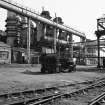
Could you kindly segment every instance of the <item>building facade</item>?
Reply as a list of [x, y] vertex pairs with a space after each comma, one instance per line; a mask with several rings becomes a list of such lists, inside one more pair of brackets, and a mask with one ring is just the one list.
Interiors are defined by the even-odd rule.
[[2, 42], [0, 42], [0, 64], [11, 64], [11, 47], [8, 45]]

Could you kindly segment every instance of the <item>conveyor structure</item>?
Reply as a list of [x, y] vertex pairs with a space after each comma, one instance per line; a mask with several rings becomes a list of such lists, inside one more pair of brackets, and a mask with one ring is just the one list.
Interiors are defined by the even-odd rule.
[[8, 10], [12, 11], [23, 16], [31, 18], [33, 20], [37, 20], [44, 23], [58, 28], [73, 34], [80, 37], [85, 37], [85, 34], [74, 29], [70, 27], [63, 25], [58, 24], [54, 22], [51, 20], [44, 18], [37, 13], [30, 9], [26, 7], [20, 5], [10, 0], [0, 0], [0, 7], [1, 7]]

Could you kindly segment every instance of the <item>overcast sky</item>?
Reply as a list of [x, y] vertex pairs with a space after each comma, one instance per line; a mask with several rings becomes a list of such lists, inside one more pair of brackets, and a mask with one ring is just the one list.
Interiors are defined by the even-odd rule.
[[[96, 19], [100, 17], [104, 14], [105, 14], [105, 0], [13, 0], [19, 3], [34, 9], [37, 11], [41, 12], [42, 8], [43, 7], [50, 12], [50, 14], [54, 16], [55, 12], [57, 15], [57, 16], [62, 17], [64, 23], [70, 26], [75, 28], [76, 29], [85, 33], [87, 37], [87, 38], [92, 39], [96, 39], [95, 35], [94, 34], [95, 31], [97, 26], [96, 21], [97, 23]], [[1, 29], [5, 30], [5, 26], [6, 12], [0, 8], [0, 29]]]

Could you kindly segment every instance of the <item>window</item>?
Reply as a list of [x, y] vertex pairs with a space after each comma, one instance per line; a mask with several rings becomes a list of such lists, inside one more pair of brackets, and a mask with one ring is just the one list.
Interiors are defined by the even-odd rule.
[[0, 60], [4, 60], [8, 59], [9, 53], [10, 52], [4, 51], [0, 51]]

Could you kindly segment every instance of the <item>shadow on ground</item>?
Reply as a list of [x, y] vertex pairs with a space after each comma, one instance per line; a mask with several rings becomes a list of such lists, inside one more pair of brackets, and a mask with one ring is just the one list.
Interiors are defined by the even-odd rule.
[[26, 70], [20, 73], [31, 75], [47, 75], [52, 73], [42, 73], [39, 71], [34, 72], [36, 71], [34, 71]]
[[42, 75], [44, 74], [38, 71], [36, 72], [28, 70], [26, 70], [20, 73], [31, 75]]
[[[53, 74], [60, 74], [58, 73], [42, 73], [39, 71], [34, 72], [36, 71], [34, 71], [26, 70], [20, 73], [31, 75], [46, 75], [50, 74], [48, 75]], [[64, 71], [59, 73], [69, 73], [74, 72], [76, 71], [66, 72], [68, 71]]]

